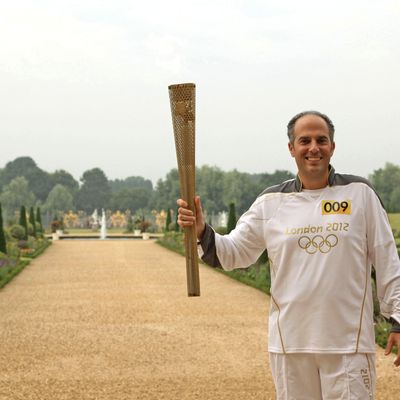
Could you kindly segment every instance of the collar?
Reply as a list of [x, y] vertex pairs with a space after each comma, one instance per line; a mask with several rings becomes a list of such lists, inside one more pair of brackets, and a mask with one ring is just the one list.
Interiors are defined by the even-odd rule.
[[[329, 164], [328, 183], [329, 186], [332, 186], [334, 182], [335, 170], [332, 165]], [[298, 174], [297, 175], [295, 181], [295, 188], [297, 192], [301, 192], [303, 189], [303, 185], [301, 180]]]

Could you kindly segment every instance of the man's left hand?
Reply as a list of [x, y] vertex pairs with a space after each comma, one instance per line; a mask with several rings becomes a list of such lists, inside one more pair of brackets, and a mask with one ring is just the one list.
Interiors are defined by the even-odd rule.
[[389, 355], [391, 352], [394, 345], [398, 346], [397, 347], [397, 358], [395, 359], [394, 364], [396, 367], [400, 366], [400, 333], [397, 333], [394, 332], [390, 333], [385, 351], [385, 355]]

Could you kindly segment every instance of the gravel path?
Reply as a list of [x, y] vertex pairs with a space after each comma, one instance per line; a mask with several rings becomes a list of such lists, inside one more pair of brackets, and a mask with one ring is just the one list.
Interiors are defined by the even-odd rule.
[[[260, 292], [232, 280], [202, 265], [200, 273], [202, 296], [197, 298], [187, 298], [184, 258], [166, 250], [151, 241], [111, 241], [60, 241], [55, 243], [0, 292], [0, 400], [11, 399], [59, 400], [104, 399], [110, 400], [135, 399], [206, 399], [256, 399], [263, 400], [274, 399], [274, 392], [268, 365], [266, 346], [266, 332], [269, 298]], [[379, 399], [389, 400], [398, 398], [395, 393], [400, 393], [400, 371], [392, 371], [391, 359], [384, 358], [380, 350], [378, 354]]]

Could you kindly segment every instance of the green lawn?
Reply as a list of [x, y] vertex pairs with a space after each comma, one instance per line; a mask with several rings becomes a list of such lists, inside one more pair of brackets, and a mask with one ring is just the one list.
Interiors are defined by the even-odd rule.
[[[99, 234], [100, 236], [100, 229], [96, 230], [88, 229], [84, 229], [66, 228], [65, 231], [66, 233], [74, 235], [75, 234]], [[110, 229], [107, 229], [107, 233], [110, 234], [120, 234], [124, 233], [126, 229], [124, 228], [114, 228]], [[49, 234], [52, 232], [48, 231], [45, 233]]]
[[390, 224], [391, 224], [392, 229], [396, 229], [399, 233], [400, 231], [400, 213], [389, 213], [388, 215]]

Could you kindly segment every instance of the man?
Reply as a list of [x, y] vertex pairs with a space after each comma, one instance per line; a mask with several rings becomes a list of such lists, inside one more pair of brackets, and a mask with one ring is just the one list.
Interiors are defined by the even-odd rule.
[[239, 220], [235, 229], [227, 236], [218, 235], [204, 220], [199, 197], [195, 198], [196, 216], [192, 213], [182, 199], [178, 199], [179, 211], [178, 223], [182, 227], [189, 227], [196, 221], [200, 255], [208, 264], [229, 269], [245, 267], [255, 262], [263, 251], [267, 248], [271, 271], [271, 304], [269, 320], [269, 344], [270, 362], [278, 399], [373, 399], [375, 383], [375, 350], [371, 280], [371, 268], [376, 268], [377, 291], [382, 313], [393, 325], [385, 354], [390, 354], [393, 345], [398, 345], [398, 354], [394, 364], [400, 366], [400, 262], [387, 216], [379, 199], [367, 180], [356, 176], [337, 174], [329, 163], [335, 149], [333, 124], [327, 116], [313, 110], [297, 114], [288, 124], [289, 150], [298, 167], [297, 178], [266, 189]]

